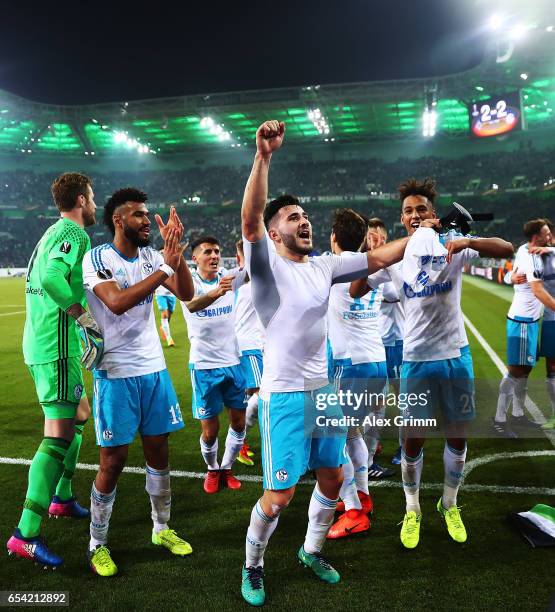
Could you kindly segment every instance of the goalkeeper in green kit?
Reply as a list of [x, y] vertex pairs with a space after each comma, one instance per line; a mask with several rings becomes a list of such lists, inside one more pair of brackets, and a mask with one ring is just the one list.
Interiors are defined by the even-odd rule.
[[[83, 227], [95, 224], [95, 205], [91, 179], [79, 173], [64, 173], [52, 185], [52, 195], [62, 217], [47, 230], [36, 246], [29, 262], [26, 283], [26, 318], [23, 339], [24, 358], [35, 384], [37, 395], [45, 417], [44, 436], [30, 465], [26, 497], [18, 526], [7, 543], [8, 553], [32, 560], [46, 568], [56, 568], [64, 561], [50, 550], [39, 536], [42, 518], [46, 515], [80, 518], [89, 518], [89, 511], [79, 505], [72, 492], [71, 482], [80, 449], [84, 425], [91, 412], [84, 390], [81, 363], [89, 369], [94, 368], [102, 356], [103, 342], [98, 326], [84, 307], [86, 303], [82, 275], [82, 258], [90, 248], [90, 240]], [[86, 346], [82, 352], [81, 338]]]

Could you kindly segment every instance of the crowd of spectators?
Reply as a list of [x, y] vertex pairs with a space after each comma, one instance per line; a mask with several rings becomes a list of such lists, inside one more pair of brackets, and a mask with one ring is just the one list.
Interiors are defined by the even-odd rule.
[[[519, 243], [522, 223], [528, 218], [551, 214], [554, 198], [543, 199], [539, 195], [546, 181], [555, 174], [555, 150], [539, 152], [527, 149], [514, 153], [497, 153], [451, 160], [428, 157], [417, 159], [400, 159], [394, 163], [387, 163], [377, 159], [328, 162], [275, 162], [272, 166], [270, 186], [272, 197], [281, 193], [291, 193], [304, 197], [314, 225], [315, 246], [319, 251], [328, 249], [330, 220], [333, 209], [342, 206], [349, 206], [370, 216], [381, 216], [389, 226], [393, 237], [401, 235], [398, 202], [381, 199], [380, 193], [394, 194], [399, 183], [409, 176], [436, 178], [440, 193], [467, 193], [461, 202], [478, 212], [494, 212], [496, 218], [493, 223], [476, 225], [477, 232], [502, 235]], [[99, 207], [115, 189], [133, 184], [148, 193], [151, 208], [163, 212], [174, 202], [186, 221], [188, 238], [192, 239], [204, 233], [214, 234], [222, 240], [224, 254], [233, 256], [235, 243], [240, 237], [239, 206], [250, 167], [206, 167], [196, 166], [180, 171], [128, 173], [120, 172], [93, 175], [96, 200]], [[50, 185], [56, 175], [19, 171], [0, 173], [0, 267], [25, 266], [34, 246], [48, 225], [54, 222], [58, 214], [52, 203]], [[92, 243], [97, 244], [109, 240], [109, 236], [100, 224], [90, 230]], [[493, 182], [500, 186], [497, 195], [489, 199], [478, 197], [489, 190]], [[514, 194], [515, 178], [523, 190]], [[529, 193], [525, 190], [528, 186], [535, 189]]]

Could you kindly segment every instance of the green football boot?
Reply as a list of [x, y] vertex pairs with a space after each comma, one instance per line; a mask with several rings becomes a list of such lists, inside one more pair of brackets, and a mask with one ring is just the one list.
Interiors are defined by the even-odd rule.
[[410, 511], [405, 514], [402, 524], [400, 535], [401, 542], [406, 549], [413, 549], [419, 544], [420, 527], [422, 515], [418, 514], [414, 511]]
[[447, 526], [448, 532], [452, 539], [461, 544], [467, 540], [467, 533], [461, 518], [459, 508], [455, 505], [446, 510], [443, 507], [441, 497], [437, 504], [437, 510], [444, 518]]
[[319, 579], [330, 584], [336, 583], [340, 581], [340, 575], [320, 553], [307, 553], [302, 545], [297, 554], [299, 563], [311, 569]]
[[264, 576], [263, 566], [253, 567], [249, 567], [243, 566], [242, 571], [242, 575], [241, 594], [246, 602], [253, 606], [262, 606], [265, 601], [265, 593], [263, 580]]
[[178, 536], [174, 530], [168, 528], [157, 533], [153, 529], [152, 534], [152, 542], [153, 544], [167, 548], [173, 555], [184, 556], [191, 554], [193, 550], [190, 544]]
[[90, 566], [93, 572], [103, 577], [110, 577], [115, 575], [118, 573], [118, 569], [111, 557], [109, 549], [105, 546], [98, 546], [93, 550], [88, 552], [88, 555]]

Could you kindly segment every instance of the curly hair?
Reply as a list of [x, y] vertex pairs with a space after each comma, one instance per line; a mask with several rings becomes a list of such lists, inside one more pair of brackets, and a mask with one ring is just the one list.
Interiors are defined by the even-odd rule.
[[438, 194], [435, 186], [435, 182], [432, 178], [427, 178], [422, 181], [419, 181], [414, 178], [409, 178], [398, 187], [399, 196], [402, 204], [408, 196], [424, 196], [432, 205], [434, 201]]
[[146, 193], [132, 187], [127, 187], [115, 191], [105, 204], [103, 217], [104, 223], [109, 229], [113, 237], [115, 234], [115, 228], [113, 220], [113, 215], [116, 209], [127, 202], [134, 202], [145, 203], [148, 199]]

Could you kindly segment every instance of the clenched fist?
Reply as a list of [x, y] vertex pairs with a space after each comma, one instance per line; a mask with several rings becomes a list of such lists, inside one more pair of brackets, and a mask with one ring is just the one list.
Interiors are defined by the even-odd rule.
[[258, 153], [265, 157], [269, 157], [276, 150], [280, 148], [283, 142], [285, 130], [285, 123], [274, 120], [263, 123], [258, 129], [256, 135], [256, 144]]

